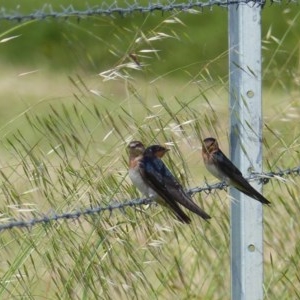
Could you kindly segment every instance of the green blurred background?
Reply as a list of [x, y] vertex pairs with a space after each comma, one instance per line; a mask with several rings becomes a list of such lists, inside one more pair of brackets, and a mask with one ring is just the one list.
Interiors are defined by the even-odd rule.
[[[11, 67], [20, 65], [38, 68], [46, 68], [54, 72], [63, 70], [70, 72], [77, 70], [83, 70], [89, 73], [98, 73], [114, 65], [131, 51], [136, 52], [145, 47], [145, 43], [136, 43], [135, 39], [142, 33], [146, 34], [157, 29], [173, 37], [162, 42], [158, 41], [151, 43], [151, 48], [157, 48], [159, 51], [157, 59], [144, 59], [143, 62], [151, 65], [149, 72], [154, 78], [159, 74], [164, 74], [171, 70], [184, 69], [190, 72], [198, 71], [206, 63], [227, 52], [227, 9], [216, 7], [210, 9], [206, 8], [198, 14], [180, 13], [180, 21], [185, 25], [165, 23], [161, 24], [171, 13], [155, 12], [149, 15], [137, 13], [124, 17], [115, 14], [107, 17], [89, 17], [83, 18], [79, 21], [75, 18], [54, 20], [50, 18], [21, 24], [14, 22], [1, 21], [1, 32], [5, 36], [15, 35], [19, 37], [7, 43], [0, 44], [1, 62]], [[269, 38], [273, 36], [280, 41], [286, 33], [285, 50], [277, 54], [276, 63], [269, 71], [274, 72], [278, 66], [285, 64], [290, 53], [295, 52], [295, 46], [299, 45], [299, 28], [298, 7], [292, 4], [270, 5], [269, 1], [263, 9], [262, 18], [262, 35], [265, 41], [263, 55], [265, 65], [278, 45], [275, 39]], [[13, 0], [1, 5], [7, 13], [14, 13], [27, 14], [43, 8], [46, 3], [42, 1], [26, 2], [20, 2]], [[72, 5], [74, 9], [83, 10], [87, 8], [86, 2], [64, 0], [51, 4], [54, 11], [62, 11], [62, 7]], [[227, 75], [227, 59], [226, 54], [223, 60], [219, 61], [210, 72], [221, 77]], [[291, 72], [298, 71], [299, 57], [297, 52], [288, 62]], [[171, 73], [176, 77], [185, 76], [183, 71]], [[98, 1], [89, 1], [88, 5], [92, 7], [98, 4]], [[296, 16], [296, 21], [291, 27], [291, 22]], [[119, 6], [126, 7], [121, 1]], [[140, 4], [147, 4], [145, 0]], [[268, 83], [268, 76], [264, 79]], [[6, 35], [6, 30], [11, 31]]]
[[[0, 125], [9, 125], [9, 129], [19, 126], [18, 121], [10, 122], [35, 103], [45, 102], [45, 98], [50, 99], [70, 95], [71, 85], [68, 77], [81, 76], [90, 89], [105, 90], [105, 95], [111, 99], [121, 97], [125, 94], [123, 83], [119, 80], [119, 85], [105, 82], [99, 74], [105, 71], [113, 69], [132, 61], [129, 56], [132, 52], [136, 54], [140, 63], [145, 66], [140, 70], [121, 70], [132, 79], [139, 81], [136, 85], [154, 83], [172, 87], [175, 79], [179, 81], [175, 86], [188, 85], [192, 82], [199, 86], [216, 85], [227, 88], [228, 78], [228, 59], [227, 8], [213, 7], [202, 11], [178, 12], [174, 11], [162, 13], [158, 11], [148, 14], [135, 13], [124, 17], [117, 15], [84, 17], [79, 20], [75, 17], [56, 19], [34, 20], [26, 22], [8, 21], [2, 20], [0, 30], [0, 65], [1, 69], [0, 92]], [[262, 12], [263, 64], [263, 76], [264, 92], [269, 88], [278, 95], [283, 91], [289, 93], [294, 86], [299, 86], [300, 78], [299, 48], [300, 32], [299, 9], [294, 3], [271, 4], [267, 2]], [[48, 13], [51, 9], [43, 1], [21, 2], [14, 0], [0, 4], [5, 14], [14, 14], [25, 15], [41, 10]], [[52, 10], [60, 12], [71, 5], [74, 9], [85, 10], [89, 7], [94, 7], [100, 2], [96, 1], [83, 2], [62, 0], [51, 4]], [[123, 7], [128, 6], [122, 1], [119, 5]], [[141, 5], [146, 5], [148, 1], [140, 1]], [[144, 99], [150, 96], [144, 94]], [[228, 99], [224, 93], [224, 100]]]

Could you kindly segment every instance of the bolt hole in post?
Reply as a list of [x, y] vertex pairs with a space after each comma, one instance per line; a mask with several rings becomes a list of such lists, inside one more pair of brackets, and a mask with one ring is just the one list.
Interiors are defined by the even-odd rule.
[[246, 94], [248, 98], [253, 98], [254, 96], [254, 91], [250, 90], [248, 90]]
[[251, 252], [255, 252], [256, 249], [255, 245], [251, 244], [249, 244], [248, 247], [248, 251]]

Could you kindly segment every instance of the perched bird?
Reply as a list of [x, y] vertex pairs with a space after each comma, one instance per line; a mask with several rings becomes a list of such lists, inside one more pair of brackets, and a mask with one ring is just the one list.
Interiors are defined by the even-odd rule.
[[[145, 149], [144, 145], [139, 141], [133, 141], [128, 144], [129, 154], [129, 176], [134, 186], [138, 188], [138, 190], [148, 198], [150, 198], [154, 200], [162, 205], [167, 206], [164, 201], [158, 195], [143, 178], [141, 172], [141, 163]], [[162, 147], [160, 151], [156, 151], [156, 156], [158, 159], [162, 158], [164, 154], [169, 150]], [[184, 219], [189, 220], [189, 219], [182, 211], [182, 216], [177, 216], [180, 220]]]
[[156, 196], [156, 194], [144, 181], [141, 175], [140, 170], [140, 166], [143, 155], [145, 150], [145, 146], [139, 141], [134, 141], [130, 142], [127, 148], [129, 149], [129, 176], [134, 186], [135, 186], [139, 189], [141, 193], [145, 195], [146, 197], [151, 198]]
[[270, 204], [270, 202], [250, 185], [250, 183], [245, 179], [240, 171], [223, 153], [219, 148], [218, 143], [214, 138], [209, 137], [205, 139], [202, 143], [202, 155], [205, 165], [209, 172], [222, 181], [226, 182], [226, 184], [230, 185], [242, 192], [248, 196], [264, 204]]
[[[176, 179], [165, 165], [161, 159], [162, 156], [169, 150], [159, 145], [153, 145], [145, 149], [139, 165], [139, 173], [144, 183], [148, 188], [148, 196], [152, 196], [154, 200], [170, 209], [181, 222], [190, 224], [191, 220], [184, 212], [179, 205], [180, 204], [201, 217], [206, 220], [212, 218], [206, 213], [195, 203], [192, 200], [186, 193], [181, 185]], [[144, 186], [143, 188], [139, 187], [140, 191], [145, 190]]]

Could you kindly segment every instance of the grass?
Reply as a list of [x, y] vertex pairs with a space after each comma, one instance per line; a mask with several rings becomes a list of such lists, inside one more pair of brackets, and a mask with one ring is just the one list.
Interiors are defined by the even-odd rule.
[[[2, 141], [2, 150], [6, 163], [2, 168], [2, 204], [3, 222], [7, 218], [28, 219], [53, 212], [65, 212], [80, 208], [107, 204], [112, 200], [121, 201], [139, 196], [128, 179], [126, 145], [130, 139], [140, 139], [149, 144], [154, 142], [167, 143], [172, 151], [165, 161], [184, 182], [188, 186], [204, 185], [204, 175], [210, 183], [213, 179], [203, 168], [199, 149], [202, 136], [217, 134], [225, 153], [227, 148], [227, 105], [223, 87], [208, 88], [207, 92], [199, 91], [197, 86], [176, 82], [176, 98], [172, 95], [174, 91], [163, 87], [171, 85], [165, 80], [151, 88], [138, 84], [138, 90], [120, 102], [105, 95], [101, 97], [88, 93], [78, 78], [72, 80], [74, 87], [70, 89], [70, 96], [63, 97], [63, 102], [49, 99], [46, 103], [35, 104], [20, 117], [23, 125]], [[169, 298], [177, 296], [188, 299], [214, 299], [229, 298], [229, 202], [225, 192], [218, 191], [208, 195], [198, 195], [194, 197], [214, 218], [208, 225], [194, 216], [192, 226], [179, 225], [168, 213], [156, 206], [128, 209], [124, 212], [105, 213], [96, 217], [86, 217], [76, 221], [71, 220], [56, 222], [46, 226], [37, 226], [28, 231], [14, 229], [1, 234], [1, 250], [5, 258], [2, 264], [2, 297], [24, 295], [28, 298], [64, 299], [69, 298], [129, 298]], [[286, 299], [298, 292], [295, 284], [299, 251], [296, 232], [299, 228], [293, 217], [297, 209], [298, 177], [294, 177], [285, 182], [274, 180], [265, 187], [264, 193], [274, 204], [265, 210], [265, 281], [266, 295], [270, 298], [287, 293]], [[273, 170], [277, 164], [282, 168], [294, 166], [298, 158], [296, 150], [299, 132], [295, 129], [290, 136], [278, 138], [279, 134], [286, 130], [289, 108], [274, 119], [274, 108], [266, 103], [265, 114], [265, 159]], [[147, 99], [142, 103], [135, 97], [147, 88]], [[116, 82], [115, 90], [122, 89], [122, 84]], [[289, 231], [288, 242], [283, 236]], [[86, 80], [85, 86], [94, 85]], [[52, 82], [51, 75], [45, 82]], [[289, 253], [287, 258], [281, 253]]]
[[[128, 200], [139, 196], [128, 178], [126, 146], [131, 139], [139, 139], [148, 144], [155, 143], [166, 144], [172, 150], [164, 160], [187, 188], [215, 181], [204, 169], [200, 154], [201, 139], [207, 136], [216, 136], [227, 155], [229, 124], [228, 120], [227, 77], [213, 74], [214, 67], [226, 61], [226, 52], [194, 72], [187, 64], [184, 68], [171, 68], [170, 73], [182, 72], [185, 76], [175, 79], [169, 74], [161, 74], [153, 79], [153, 74], [129, 68], [131, 62], [127, 56], [102, 76], [91, 76], [84, 74], [70, 76], [41, 70], [21, 76], [16, 75], [25, 72], [3, 65], [8, 83], [1, 81], [1, 99], [10, 99], [1, 103], [3, 114], [0, 125], [1, 181], [1, 222], [7, 222], [12, 218], [26, 220], [52, 214]], [[226, 191], [214, 191], [210, 194], [198, 194], [193, 197], [213, 218], [209, 224], [192, 215], [192, 224], [188, 226], [180, 224], [162, 208], [154, 205], [103, 213], [98, 216], [86, 216], [77, 220], [67, 220], [33, 227], [29, 230], [13, 229], [2, 232], [0, 238], [1, 266], [0, 298], [7, 299], [225, 299], [230, 299], [229, 202]], [[264, 209], [264, 278], [265, 299], [294, 299], [300, 295], [298, 270], [300, 249], [298, 233], [300, 228], [295, 216], [299, 210], [299, 176], [288, 176], [285, 181], [274, 179], [264, 187], [264, 194], [273, 204]], [[296, 79], [297, 67], [293, 68], [294, 75], [287, 81], [284, 68], [276, 73], [276, 55], [284, 51], [285, 39], [265, 37], [269, 44], [276, 39], [276, 51], [264, 69], [270, 81], [272, 75], [274, 84], [264, 88], [264, 171], [283, 169], [299, 165], [299, 139], [300, 129], [297, 123], [300, 114], [299, 93]], [[155, 36], [156, 31], [149, 31], [148, 39]], [[102, 81], [118, 74], [118, 79]], [[263, 54], [268, 57], [268, 48]], [[296, 55], [296, 50], [288, 55]]]

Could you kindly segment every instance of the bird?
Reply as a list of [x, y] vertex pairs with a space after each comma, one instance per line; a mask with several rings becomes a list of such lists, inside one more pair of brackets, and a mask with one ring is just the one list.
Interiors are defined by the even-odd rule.
[[[129, 156], [129, 176], [134, 186], [137, 187], [140, 192], [148, 198], [152, 199], [164, 206], [169, 206], [165, 205], [164, 201], [160, 199], [158, 195], [143, 178], [141, 172], [141, 163], [145, 149], [145, 146], [139, 141], [133, 141], [128, 144]], [[169, 149], [164, 148], [160, 151], [155, 152], [158, 159], [162, 158]], [[183, 215], [177, 217], [181, 220], [184, 219], [188, 220], [188, 217]]]
[[244, 178], [241, 172], [223, 153], [220, 149], [217, 140], [214, 138], [210, 137], [203, 140], [202, 145], [202, 155], [204, 163], [206, 167], [209, 172], [220, 180], [225, 182], [228, 185], [232, 186], [241, 192], [254, 199], [264, 204], [270, 205], [272, 203], [251, 186], [249, 182]]
[[149, 198], [156, 197], [156, 193], [145, 183], [140, 173], [140, 164], [143, 157], [143, 154], [145, 150], [145, 146], [139, 141], [131, 141], [128, 146], [129, 154], [129, 176], [134, 186], [137, 187], [140, 192], [144, 195]]
[[191, 220], [181, 208], [179, 204], [190, 210], [206, 220], [212, 218], [195, 203], [192, 200], [186, 193], [181, 185], [168, 169], [161, 159], [169, 149], [159, 145], [154, 145], [150, 146], [145, 149], [144, 145], [138, 141], [134, 141], [129, 144], [129, 175], [134, 185], [147, 197], [151, 198], [160, 204], [167, 207], [172, 211], [179, 221], [190, 224]]

